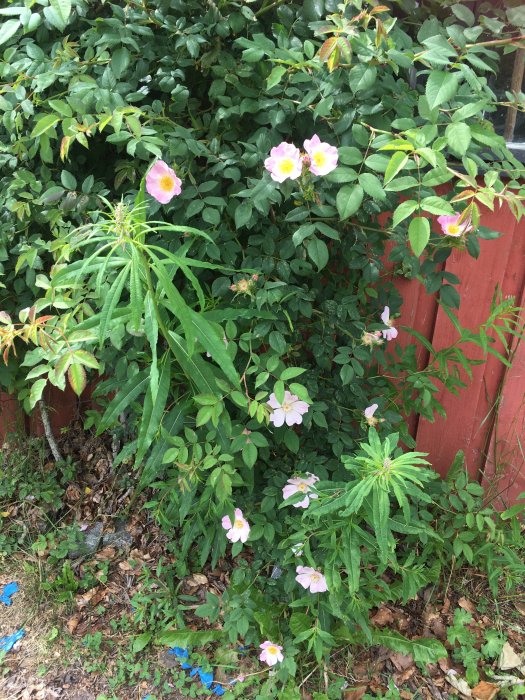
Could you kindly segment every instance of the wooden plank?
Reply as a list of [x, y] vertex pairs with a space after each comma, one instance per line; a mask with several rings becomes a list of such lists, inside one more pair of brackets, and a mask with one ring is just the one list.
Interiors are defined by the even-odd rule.
[[[521, 493], [525, 492], [525, 338], [515, 338], [513, 348], [515, 352], [512, 367], [506, 371], [500, 390], [500, 398], [491, 437], [486, 464], [483, 473], [483, 483], [487, 490], [488, 499], [501, 509], [513, 504]], [[520, 307], [525, 308], [525, 285], [524, 283]]]
[[0, 440], [3, 442], [9, 434], [15, 433], [17, 434], [24, 433], [25, 429], [23, 413], [17, 400], [14, 396], [9, 395], [4, 392], [0, 392]]
[[[484, 467], [493, 421], [492, 412], [504, 374], [504, 367], [496, 358], [489, 356], [486, 363], [473, 368], [473, 378], [457, 397], [443, 390], [437, 395], [447, 413], [447, 419], [438, 417], [433, 425], [424, 419], [419, 420], [417, 436], [418, 449], [429, 453], [429, 459], [440, 474], [446, 474], [458, 450], [464, 450], [468, 470], [472, 478], [479, 478], [480, 470]], [[482, 216], [483, 225], [506, 234], [496, 241], [480, 241], [481, 251], [479, 259], [474, 261], [465, 251], [454, 251], [447, 262], [446, 270], [456, 274], [461, 280], [460, 290], [462, 301], [458, 316], [460, 324], [475, 331], [487, 319], [496, 284], [500, 286], [504, 295], [512, 295], [519, 298], [525, 272], [525, 233], [522, 222], [518, 227], [513, 216], [506, 207], [495, 212], [483, 211]], [[438, 350], [455, 342], [457, 334], [446, 314], [440, 309], [437, 316], [432, 343]], [[467, 354], [474, 359], [484, 359], [481, 349], [469, 348]]]

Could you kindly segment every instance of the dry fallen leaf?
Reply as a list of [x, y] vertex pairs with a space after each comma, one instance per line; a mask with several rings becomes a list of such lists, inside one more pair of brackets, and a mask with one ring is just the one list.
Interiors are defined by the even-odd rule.
[[394, 621], [394, 617], [391, 611], [386, 606], [381, 606], [371, 620], [376, 627], [381, 627], [392, 624]]
[[443, 658], [438, 660], [438, 664], [441, 670], [445, 673], [446, 673], [450, 670], [450, 666], [448, 657]]
[[458, 604], [460, 607], [472, 614], [476, 612], [476, 608], [472, 602], [465, 597], [464, 596], [459, 599]]
[[510, 644], [506, 642], [503, 647], [500, 655], [498, 665], [501, 670], [506, 670], [515, 668], [519, 667], [523, 664], [523, 660], [521, 656], [517, 654]]
[[463, 695], [467, 697], [472, 697], [471, 689], [465, 679], [460, 677], [455, 670], [451, 669], [446, 674], [447, 681], [457, 690]]
[[525, 616], [525, 602], [515, 601], [514, 604], [515, 607], [519, 613], [523, 616]]
[[414, 658], [410, 655], [405, 655], [397, 652], [390, 655], [390, 660], [398, 671], [404, 671], [413, 666], [414, 666]]
[[499, 690], [498, 686], [492, 683], [484, 681], [480, 681], [472, 690], [472, 696], [478, 700], [492, 700], [497, 694]]
[[70, 634], [73, 634], [78, 626], [79, 622], [80, 622], [81, 616], [78, 614], [74, 614], [74, 615], [70, 617], [67, 623], [67, 627]]
[[344, 690], [344, 700], [361, 700], [366, 691], [366, 686], [360, 686], [360, 687]]
[[95, 558], [99, 560], [105, 561], [114, 558], [116, 554], [116, 549], [110, 546], [108, 546], [96, 553]]

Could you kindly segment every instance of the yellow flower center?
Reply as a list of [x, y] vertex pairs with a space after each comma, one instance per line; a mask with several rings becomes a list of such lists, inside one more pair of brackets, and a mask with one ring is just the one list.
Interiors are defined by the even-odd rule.
[[244, 526], [244, 521], [237, 519], [234, 523], [234, 527], [238, 529], [242, 529]]
[[284, 412], [288, 412], [292, 410], [293, 408], [292, 404], [291, 404], [287, 402], [283, 402], [281, 406], [281, 407]]
[[320, 575], [316, 573], [311, 574], [311, 578], [310, 576], [312, 582], [318, 582], [320, 579]]
[[454, 235], [459, 235], [461, 231], [461, 227], [456, 224], [450, 224], [447, 229], [449, 234]]
[[308, 485], [304, 483], [300, 483], [297, 485], [297, 489], [301, 491], [306, 491]]
[[267, 647], [267, 652], [272, 655], [276, 655], [278, 652], [278, 650], [276, 646], [271, 646]]
[[161, 189], [167, 192], [171, 191], [174, 185], [174, 180], [172, 176], [168, 175], [165, 175], [160, 178], [159, 183]]
[[280, 161], [279, 167], [280, 169], [283, 174], [291, 174], [294, 168], [294, 161], [289, 158], [285, 158]]
[[317, 152], [313, 155], [312, 159], [317, 167], [321, 167], [325, 165], [326, 161], [326, 154], [323, 152]]

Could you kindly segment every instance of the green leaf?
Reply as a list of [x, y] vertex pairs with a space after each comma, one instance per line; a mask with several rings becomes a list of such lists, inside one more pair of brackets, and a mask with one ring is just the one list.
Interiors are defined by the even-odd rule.
[[288, 367], [280, 374], [280, 379], [283, 381], [287, 381], [301, 375], [306, 371], [304, 368], [296, 367]]
[[275, 66], [267, 78], [267, 89], [269, 90], [278, 84], [287, 71], [287, 67], [283, 66]]
[[364, 195], [364, 191], [361, 185], [348, 185], [341, 188], [338, 193], [336, 199], [336, 204], [338, 212], [342, 220], [344, 220], [351, 216], [360, 208]]
[[108, 329], [112, 320], [113, 313], [121, 297], [123, 289], [127, 279], [131, 263], [129, 261], [122, 269], [110, 288], [107, 294], [100, 313], [99, 332], [99, 341], [101, 347], [106, 339]]
[[338, 149], [339, 162], [346, 165], [357, 165], [362, 163], [363, 159], [363, 153], [359, 149], [355, 147], [351, 147], [343, 146]]
[[482, 100], [471, 103], [465, 105], [456, 110], [452, 115], [452, 122], [461, 122], [477, 114], [486, 108], [487, 104], [487, 100]]
[[289, 622], [290, 629], [293, 635], [296, 636], [305, 631], [311, 628], [312, 624], [311, 617], [305, 613], [298, 612], [294, 612], [291, 616]]
[[139, 396], [146, 391], [149, 384], [149, 374], [145, 369], [128, 379], [111, 401], [107, 407], [101, 419], [98, 427], [97, 434], [101, 434], [118, 420], [119, 415]]
[[125, 47], [121, 47], [113, 51], [110, 64], [112, 72], [117, 79], [119, 79], [129, 66], [130, 62], [130, 55], [129, 50]]
[[427, 80], [425, 92], [429, 108], [431, 110], [448, 101], [456, 95], [459, 83], [460, 74], [441, 71], [432, 71]]
[[81, 395], [85, 388], [87, 383], [86, 372], [82, 364], [71, 364], [68, 370], [68, 377], [69, 383], [71, 387], [77, 396]]
[[307, 240], [306, 245], [307, 251], [309, 256], [316, 265], [318, 270], [319, 271], [325, 267], [329, 259], [329, 252], [326, 244], [315, 236], [313, 236]]
[[153, 636], [151, 632], [145, 632], [135, 637], [133, 641], [132, 648], [133, 653], [137, 653], [143, 650], [150, 642]]
[[33, 409], [36, 404], [41, 398], [45, 387], [47, 383], [47, 379], [39, 379], [32, 384], [29, 397], [29, 408]]
[[390, 159], [386, 168], [384, 176], [384, 185], [388, 184], [406, 164], [408, 162], [409, 158], [408, 154], [399, 151], [392, 154]]
[[253, 208], [251, 202], [245, 201], [236, 207], [234, 217], [235, 221], [235, 225], [237, 229], [241, 228], [246, 225], [251, 220]]
[[350, 71], [348, 75], [349, 86], [354, 93], [364, 90], [366, 90], [373, 86], [376, 80], [377, 74], [377, 70], [374, 66], [370, 66], [365, 63], [357, 63]]
[[423, 210], [436, 215], [441, 215], [445, 214], [450, 215], [454, 214], [454, 210], [450, 203], [446, 200], [440, 197], [436, 196], [431, 196], [424, 198], [421, 202], [421, 207]]
[[381, 645], [405, 655], [409, 655], [413, 656], [415, 662], [423, 668], [428, 664], [436, 663], [440, 659], [448, 657], [446, 649], [440, 641], [434, 638], [417, 638], [410, 640], [404, 637], [400, 634], [391, 630], [382, 630], [372, 629], [373, 645]]
[[219, 630], [204, 630], [200, 631], [184, 630], [177, 631], [169, 631], [161, 633], [156, 638], [155, 643], [165, 645], [172, 647], [175, 646], [184, 647], [193, 646], [200, 647], [213, 641], [220, 640], [225, 633]]
[[47, 20], [56, 28], [61, 31], [65, 30], [72, 8], [72, 0], [49, 0], [50, 7], [44, 8], [44, 14]]
[[31, 137], [34, 138], [40, 136], [57, 124], [61, 119], [54, 114], [48, 114], [39, 119], [39, 120], [33, 129], [31, 133]]
[[130, 299], [131, 321], [131, 326], [134, 332], [138, 332], [140, 328], [144, 306], [144, 296], [140, 273], [141, 273], [141, 264], [143, 260], [136, 246], [131, 246], [131, 260], [129, 282]]
[[372, 173], [362, 173], [359, 177], [359, 182], [366, 194], [375, 199], [380, 201], [386, 199], [386, 194], [383, 185], [378, 177]]
[[147, 451], [151, 445], [159, 429], [167, 402], [171, 383], [171, 362], [169, 357], [163, 364], [158, 383], [156, 386], [150, 382], [145, 398], [137, 439], [137, 450], [135, 460], [137, 467], [143, 459]]
[[89, 368], [98, 369], [100, 365], [98, 361], [93, 354], [83, 349], [78, 349], [80, 350], [76, 350], [72, 353], [72, 357], [76, 360], [81, 364]]
[[456, 123], [452, 123], [447, 126], [445, 133], [449, 149], [455, 154], [459, 156], [465, 155], [471, 143], [471, 130], [467, 123], [457, 122]]
[[456, 288], [450, 285], [443, 285], [440, 289], [440, 300], [445, 306], [453, 308], [459, 308], [460, 304], [460, 296]]
[[416, 256], [420, 256], [424, 250], [429, 240], [430, 234], [430, 224], [427, 218], [421, 217], [415, 217], [410, 223], [408, 231], [409, 239], [412, 250]]
[[223, 332], [221, 328], [218, 333], [216, 328], [200, 314], [188, 308], [188, 314], [193, 326], [195, 336], [201, 344], [235, 387], [240, 386], [240, 377], [226, 348], [223, 338]]
[[0, 29], [0, 45], [5, 43], [15, 34], [19, 27], [21, 23], [18, 19], [11, 19], [1, 23]]
[[461, 21], [468, 25], [469, 27], [473, 25], [475, 21], [475, 16], [473, 12], [469, 8], [464, 5], [458, 3], [454, 5], [450, 8], [456, 17]]
[[69, 105], [64, 101], [60, 99], [52, 99], [48, 100], [48, 104], [54, 111], [59, 113], [62, 117], [71, 117], [73, 113]]
[[165, 436], [176, 436], [183, 427], [185, 418], [190, 409], [191, 405], [189, 401], [181, 402], [180, 400], [175, 407], [163, 418], [161, 435], [155, 441], [152, 449], [144, 465], [137, 490], [139, 494], [146, 486], [148, 486], [157, 475], [159, 467], [162, 457], [168, 446], [168, 442]]
[[418, 207], [418, 202], [414, 200], [406, 200], [397, 206], [394, 212], [393, 217], [393, 227], [398, 226], [401, 221], [402, 221], [412, 214]]

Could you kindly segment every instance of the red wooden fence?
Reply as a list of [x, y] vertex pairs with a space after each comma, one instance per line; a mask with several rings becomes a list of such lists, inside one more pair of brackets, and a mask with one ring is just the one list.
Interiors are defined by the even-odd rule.
[[[437, 417], [433, 424], [423, 418], [412, 418], [411, 431], [417, 442], [417, 449], [429, 453], [429, 459], [440, 474], [446, 474], [458, 450], [463, 450], [469, 474], [485, 483], [491, 494], [500, 504], [513, 502], [520, 493], [525, 491], [525, 342], [516, 339], [513, 344], [516, 351], [512, 368], [507, 370], [494, 356], [489, 355], [486, 362], [473, 368], [473, 378], [458, 396], [442, 391], [438, 397], [447, 412], [447, 418]], [[501, 238], [490, 241], [480, 240], [481, 251], [478, 259], [474, 260], [464, 251], [455, 250], [445, 264], [445, 269], [460, 277], [461, 306], [457, 315], [462, 326], [475, 330], [487, 319], [496, 284], [505, 296], [513, 296], [519, 306], [525, 306], [525, 220], [517, 223], [507, 207], [494, 212], [483, 210], [482, 225], [505, 234]], [[419, 283], [401, 279], [396, 285], [404, 298], [400, 324], [413, 327], [429, 339], [437, 350], [449, 345], [457, 339], [457, 334], [450, 320], [437, 303], [435, 295], [428, 295]], [[481, 359], [483, 355], [480, 349], [469, 347], [468, 356]], [[404, 346], [412, 342], [411, 336], [402, 332], [398, 339]], [[428, 360], [428, 351], [422, 349], [421, 362], [424, 367]]]
[[[408, 418], [412, 435], [416, 438], [417, 449], [429, 453], [429, 459], [439, 473], [445, 476], [458, 450], [464, 450], [467, 468], [471, 477], [484, 482], [493, 498], [501, 505], [513, 502], [520, 493], [525, 491], [525, 341], [514, 339], [515, 354], [512, 367], [508, 369], [490, 354], [486, 363], [473, 368], [473, 379], [457, 397], [444, 391], [439, 398], [447, 413], [447, 419], [437, 417], [435, 424], [412, 415]], [[487, 319], [496, 284], [505, 295], [512, 295], [518, 304], [525, 308], [525, 221], [517, 223], [508, 209], [503, 208], [495, 212], [483, 211], [482, 224], [504, 234], [500, 239], [481, 242], [481, 253], [476, 261], [465, 252], [456, 249], [443, 266], [461, 279], [461, 307], [457, 316], [463, 326], [475, 330]], [[435, 295], [428, 295], [419, 282], [396, 278], [396, 284], [403, 297], [402, 314], [396, 324], [412, 327], [428, 338], [436, 349], [446, 347], [457, 339], [457, 334], [447, 316], [438, 305]], [[0, 394], [0, 437], [13, 430], [23, 428], [31, 434], [42, 435], [42, 428], [38, 420], [24, 418], [15, 400], [5, 394]], [[71, 391], [61, 392], [52, 388], [47, 397], [52, 424], [55, 432], [68, 425], [79, 412], [79, 403]], [[421, 368], [428, 364], [429, 352], [421, 346], [418, 358]], [[402, 331], [397, 341], [406, 346], [414, 340]], [[469, 347], [469, 356], [482, 358], [482, 351]]]

